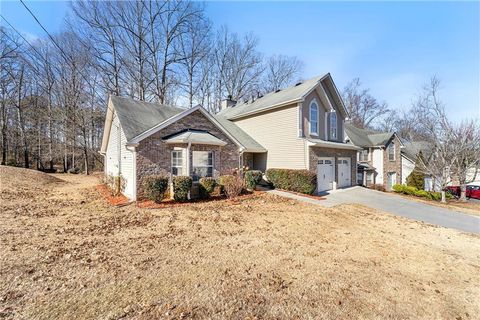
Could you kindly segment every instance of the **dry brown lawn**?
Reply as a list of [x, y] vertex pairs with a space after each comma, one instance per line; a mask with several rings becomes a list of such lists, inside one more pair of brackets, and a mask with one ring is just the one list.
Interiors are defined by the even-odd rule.
[[31, 319], [158, 319], [206, 318], [213, 319], [348, 319], [352, 318], [373, 319], [480, 319], [480, 236], [439, 228], [376, 212], [361, 206], [343, 206], [329, 209], [266, 195], [260, 195], [237, 202], [219, 201], [165, 209], [140, 209], [132, 205], [120, 208], [109, 206], [93, 186], [99, 182], [96, 178], [72, 175], [48, 175], [22, 169], [0, 167], [1, 188], [0, 239], [0, 318]]

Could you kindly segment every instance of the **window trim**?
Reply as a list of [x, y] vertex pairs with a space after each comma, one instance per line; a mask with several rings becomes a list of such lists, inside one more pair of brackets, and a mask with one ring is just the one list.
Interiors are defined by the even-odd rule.
[[[359, 161], [361, 162], [365, 162], [369, 161], [369, 149], [362, 149], [359, 153]], [[366, 158], [363, 156], [365, 153], [366, 157]]]
[[[315, 99], [311, 101], [309, 107], [309, 134], [312, 135], [318, 136], [319, 134], [319, 107], [317, 102]], [[316, 126], [315, 131], [312, 131], [313, 128], [312, 123], [312, 111], [314, 106], [315, 106], [316, 112]]]
[[[388, 145], [387, 149], [387, 153], [388, 159], [390, 161], [395, 161], [396, 159], [395, 143], [393, 141]], [[390, 159], [390, 154], [391, 156], [390, 150], [393, 150], [393, 159]]]
[[[212, 150], [195, 150], [193, 151], [192, 152], [192, 175], [191, 173], [192, 178], [194, 177], [193, 173], [195, 170], [195, 168], [207, 168], [207, 175], [208, 173], [208, 168], [212, 168], [211, 172], [211, 176], [204, 176], [207, 177], [212, 177], [214, 176], [215, 162], [215, 152]], [[212, 162], [211, 160], [211, 165], [201, 166], [195, 166], [194, 161], [194, 155], [196, 152], [199, 153], [203, 152], [211, 154]], [[195, 181], [193, 182], [198, 182], [196, 181]]]
[[[171, 172], [172, 176], [179, 176], [175, 174], [174, 175], [173, 169], [176, 168], [180, 168], [182, 169], [182, 173], [181, 176], [187, 175], [186, 172], [185, 164], [186, 164], [185, 154], [184, 150], [174, 149], [175, 150], [171, 150]], [[175, 153], [179, 153], [181, 156], [182, 161], [181, 165], [174, 165], [174, 158], [173, 154]]]
[[[338, 120], [337, 115], [335, 111], [333, 111], [329, 113], [329, 122], [330, 128], [329, 133], [330, 139], [334, 139], [337, 140], [338, 138]], [[332, 121], [333, 117], [335, 120], [334, 122]], [[332, 126], [332, 122], [334, 125], [335, 126]], [[334, 114], [334, 117], [333, 116]]]

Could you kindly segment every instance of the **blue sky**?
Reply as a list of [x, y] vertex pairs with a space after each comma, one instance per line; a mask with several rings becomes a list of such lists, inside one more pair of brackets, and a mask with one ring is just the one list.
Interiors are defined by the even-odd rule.
[[[374, 96], [395, 108], [407, 108], [423, 84], [434, 74], [442, 80], [441, 96], [446, 105], [449, 116], [455, 120], [480, 116], [480, 2], [207, 2], [207, 14], [215, 26], [227, 25], [231, 31], [240, 33], [253, 32], [260, 40], [259, 50], [266, 55], [276, 54], [295, 55], [305, 62], [304, 78], [308, 78], [328, 72], [332, 74], [339, 88], [343, 88], [352, 78], [359, 77], [364, 85], [369, 88]], [[61, 28], [65, 14], [69, 11], [67, 2], [30, 1], [26, 3], [50, 32], [55, 32]], [[45, 35], [18, 1], [0, 1], [0, 11], [15, 27], [32, 37]]]

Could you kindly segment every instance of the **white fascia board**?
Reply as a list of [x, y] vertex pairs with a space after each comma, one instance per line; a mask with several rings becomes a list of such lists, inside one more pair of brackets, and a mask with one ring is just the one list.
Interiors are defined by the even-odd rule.
[[111, 98], [109, 96], [109, 100], [107, 104], [107, 111], [105, 120], [105, 124], [103, 132], [102, 143], [100, 151], [100, 153], [105, 155], [106, 153], [107, 147], [108, 145], [111, 128], [113, 122], [113, 118], [115, 113], [115, 111], [111, 102]]
[[274, 109], [283, 107], [298, 102], [302, 102], [304, 98], [298, 98], [280, 103], [264, 108], [256, 110], [251, 112], [243, 113], [240, 115], [235, 116], [226, 118], [229, 120], [235, 120], [239, 119], [253, 115]]

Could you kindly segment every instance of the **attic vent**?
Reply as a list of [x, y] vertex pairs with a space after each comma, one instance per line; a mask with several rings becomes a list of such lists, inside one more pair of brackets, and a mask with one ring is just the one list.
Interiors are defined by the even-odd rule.
[[296, 86], [303, 84], [301, 83], [303, 82], [299, 82], [294, 85]]
[[278, 89], [274, 92], [277, 93], [281, 91], [281, 89]]

